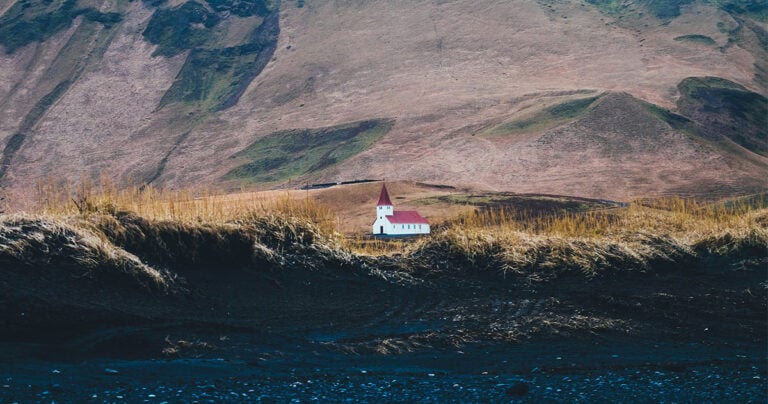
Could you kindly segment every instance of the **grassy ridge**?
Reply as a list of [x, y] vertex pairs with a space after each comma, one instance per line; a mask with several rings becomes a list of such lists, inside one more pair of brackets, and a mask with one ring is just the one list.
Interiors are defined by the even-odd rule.
[[317, 205], [311, 200], [295, 201], [288, 198], [253, 199], [236, 203], [222, 203], [218, 196], [200, 191], [163, 192], [149, 186], [118, 189], [106, 181], [99, 184], [84, 182], [76, 185], [39, 184], [35, 212], [26, 214], [0, 215], [0, 267], [7, 271], [56, 269], [60, 273], [99, 284], [101, 288], [117, 288], [123, 290], [141, 290], [164, 294], [186, 293], [183, 283], [178, 280], [180, 274], [204, 268], [232, 269], [281, 267], [287, 265], [291, 256], [308, 256], [302, 259], [309, 265], [319, 265], [326, 261], [345, 257], [329, 209]]
[[704, 44], [707, 45], [716, 45], [716, 41], [710, 37], [705, 35], [694, 34], [692, 35], [686, 35], [675, 37], [674, 40], [679, 41], [686, 41]]
[[270, 14], [272, 10], [268, 2], [261, 0], [206, 0], [208, 7], [200, 2], [189, 1], [175, 7], [167, 8], [158, 8], [153, 14], [143, 34], [146, 40], [158, 46], [154, 54], [169, 57], [174, 56], [184, 51], [198, 47], [215, 48], [216, 44], [212, 42], [215, 38], [212, 29], [222, 22], [221, 13], [231, 13], [239, 17], [259, 16], [264, 17]]
[[624, 208], [523, 214], [507, 209], [472, 210], [436, 226], [432, 235], [410, 243], [371, 244], [336, 233], [337, 218], [331, 209], [311, 201], [282, 198], [229, 202], [224, 196], [194, 192], [170, 192], [147, 188], [117, 189], [109, 185], [61, 187], [42, 184], [39, 189], [37, 213], [24, 216], [5, 216], [0, 219], [0, 261], [10, 265], [44, 266], [54, 262], [139, 274], [163, 284], [173, 281], [163, 274], [164, 267], [179, 271], [198, 266], [217, 265], [224, 261], [235, 267], [274, 266], [290, 269], [292, 265], [357, 267], [371, 265], [412, 270], [488, 271], [500, 274], [516, 274], [536, 281], [571, 273], [593, 276], [621, 271], [654, 271], [666, 268], [690, 268], [705, 258], [720, 257], [741, 265], [765, 265], [768, 255], [768, 194], [710, 204], [680, 198], [638, 201]]
[[[765, 269], [768, 262], [768, 211], [764, 195], [707, 206], [683, 199], [640, 201], [627, 208], [563, 214], [521, 216], [505, 210], [471, 211], [437, 227], [431, 236], [377, 250], [334, 233], [334, 213], [308, 199], [275, 198], [264, 203], [234, 204], [224, 195], [128, 188], [116, 189], [110, 185], [58, 187], [49, 184], [41, 187], [39, 212], [0, 217], [0, 300], [4, 309], [0, 320], [6, 335], [25, 342], [94, 332], [118, 326], [114, 349], [123, 350], [126, 325], [149, 326], [166, 336], [175, 324], [208, 329], [218, 338], [226, 330], [294, 330], [294, 323], [306, 330], [308, 324], [353, 324], [358, 331], [362, 313], [373, 308], [374, 327], [380, 329], [382, 315], [395, 325], [417, 317], [419, 322], [437, 321], [438, 329], [405, 330], [403, 336], [414, 344], [382, 350], [374, 347], [390, 340], [374, 333], [374, 345], [366, 349], [357, 337], [337, 341], [353, 348], [344, 352], [408, 353], [421, 346], [454, 348], [476, 341], [519, 342], [536, 336], [578, 338], [618, 332], [635, 338], [695, 336], [703, 324], [717, 324], [728, 341], [765, 341]], [[430, 307], [412, 303], [437, 296], [441, 299]], [[392, 306], [406, 316], [391, 318]], [[412, 312], [413, 306], [431, 308]], [[125, 210], [133, 206], [140, 214]]]
[[701, 124], [697, 129], [705, 135], [722, 135], [727, 137], [747, 149], [760, 154], [768, 155], [768, 97], [750, 91], [742, 86], [724, 79], [713, 77], [692, 77], [684, 80], [677, 86], [681, 96], [678, 102], [678, 109], [686, 116]]
[[[631, 14], [646, 11], [650, 13], [659, 19], [668, 21], [677, 17], [680, 15], [680, 7], [684, 5], [695, 3], [697, 0], [643, 0], [635, 2], [629, 2], [622, 0], [587, 0], [587, 2], [593, 5], [603, 13], [609, 16], [620, 19]], [[714, 5], [722, 10], [735, 15], [750, 17], [762, 21], [768, 21], [768, 3], [761, 0], [703, 0], [699, 3]]]
[[588, 109], [601, 96], [591, 97], [571, 100], [547, 107], [540, 111], [529, 117], [505, 123], [482, 131], [481, 135], [498, 136], [523, 133], [527, 133], [544, 130], [564, 123], [585, 113]]
[[35, 42], [43, 42], [55, 34], [70, 27], [75, 18], [82, 16], [89, 21], [100, 23], [108, 28], [122, 20], [121, 14], [113, 12], [101, 12], [92, 8], [82, 8], [77, 6], [77, 0], [50, 1], [38, 0], [23, 0], [17, 2], [4, 14], [0, 18], [0, 45], [4, 46], [7, 53], [11, 53], [28, 44]]
[[394, 120], [381, 119], [358, 122], [330, 127], [315, 129], [300, 129], [276, 132], [258, 140], [232, 157], [236, 159], [248, 161], [228, 173], [225, 179], [249, 182], [274, 182], [317, 172], [343, 161], [369, 148], [389, 131], [394, 124]]
[[730, 13], [753, 18], [764, 22], [768, 21], [768, 3], [761, 0], [712, 0], [709, 2], [716, 5], [721, 9]]
[[[160, 103], [160, 108], [175, 102], [200, 103], [207, 110], [221, 110], [236, 104], [246, 87], [264, 68], [274, 52], [279, 34], [279, 17], [273, 6], [262, 0], [208, 0], [206, 5], [193, 1], [171, 8], [160, 8], [156, 10], [143, 33], [146, 40], [158, 46], [154, 54], [170, 58], [186, 51], [190, 51], [184, 65]], [[222, 47], [218, 40], [220, 35], [214, 31], [220, 25], [226, 26], [229, 20], [221, 18], [230, 13], [238, 17], [260, 16], [264, 17], [244, 42], [234, 46]]]
[[143, 34], [146, 40], [158, 46], [153, 55], [174, 56], [186, 50], [205, 44], [210, 38], [209, 29], [217, 25], [220, 21], [218, 15], [209, 11], [200, 3], [191, 1], [170, 9], [158, 9], [152, 16]]
[[[680, 6], [691, 3], [695, 0], [644, 0], [637, 3], [642, 7], [658, 18], [664, 20], [672, 19], [680, 15]], [[593, 5], [599, 10], [605, 14], [614, 17], [621, 17], [628, 14], [636, 9], [630, 7], [633, 3], [620, 0], [587, 0], [587, 2]]]

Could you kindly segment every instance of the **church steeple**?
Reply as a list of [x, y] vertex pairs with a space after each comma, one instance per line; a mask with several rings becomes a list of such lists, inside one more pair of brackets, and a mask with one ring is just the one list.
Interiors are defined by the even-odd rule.
[[388, 192], [385, 183], [382, 187], [379, 200], [377, 204], [377, 206], [392, 206], [392, 203], [388, 194]]
[[381, 218], [384, 216], [389, 216], [393, 215], [393, 208], [385, 183], [382, 187], [378, 203], [377, 204], [377, 216]]

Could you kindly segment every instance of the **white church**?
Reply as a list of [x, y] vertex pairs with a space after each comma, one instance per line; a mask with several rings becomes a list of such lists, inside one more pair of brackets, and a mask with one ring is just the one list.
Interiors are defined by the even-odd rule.
[[383, 184], [377, 206], [377, 216], [372, 228], [372, 234], [379, 236], [401, 236], [425, 234], [430, 234], [430, 226], [426, 219], [421, 216], [415, 211], [395, 211], [389, 196], [385, 185]]

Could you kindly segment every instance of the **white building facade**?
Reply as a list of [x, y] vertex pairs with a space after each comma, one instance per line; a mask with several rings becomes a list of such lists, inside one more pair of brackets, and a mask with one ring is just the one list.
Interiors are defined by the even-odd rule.
[[382, 188], [376, 211], [376, 219], [372, 226], [372, 234], [380, 236], [400, 236], [426, 234], [430, 234], [430, 226], [427, 220], [421, 216], [415, 211], [395, 211], [392, 204], [385, 185]]

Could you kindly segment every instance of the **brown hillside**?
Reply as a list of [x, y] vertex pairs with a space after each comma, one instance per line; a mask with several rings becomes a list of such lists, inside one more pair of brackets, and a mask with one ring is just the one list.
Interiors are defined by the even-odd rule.
[[[677, 110], [678, 83], [691, 76], [712, 76], [730, 80], [752, 93], [765, 94], [763, 36], [766, 24], [747, 16], [739, 16], [699, 2], [680, 7], [680, 16], [665, 20], [639, 8], [619, 17], [578, 1], [440, 1], [412, 0], [343, 2], [312, 0], [299, 7], [292, 1], [281, 2], [277, 48], [263, 71], [252, 81], [236, 105], [218, 112], [205, 101], [159, 104], [193, 51], [183, 51], [171, 57], [153, 55], [159, 50], [142, 36], [156, 10], [146, 2], [95, 2], [98, 10], [120, 12], [123, 20], [108, 27], [78, 16], [70, 27], [45, 40], [0, 55], [0, 146], [3, 150], [1, 186], [23, 193], [40, 178], [53, 175], [73, 178], [103, 172], [172, 187], [205, 186], [239, 188], [239, 183], [221, 179], [243, 161], [232, 158], [257, 141], [284, 130], [325, 128], [372, 119], [394, 119], [394, 127], [374, 143], [323, 156], [322, 168], [289, 180], [296, 182], [381, 178], [431, 182], [503, 191], [565, 194], [617, 199], [652, 194], [735, 194], [768, 188], [768, 160], [737, 143], [719, 142], [673, 126], [638, 100]], [[207, 47], [239, 45], [264, 19], [221, 13], [221, 23], [212, 29]], [[557, 112], [560, 104], [607, 94], [583, 110]], [[258, 185], [261, 189], [288, 186], [286, 179]], [[505, 123], [526, 127], [504, 134]], [[216, 88], [228, 88], [226, 82], [216, 82]], [[166, 9], [184, 2], [159, 6]], [[536, 118], [536, 124], [519, 123]]]

